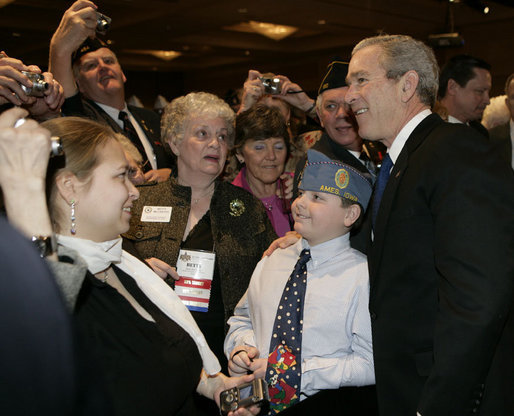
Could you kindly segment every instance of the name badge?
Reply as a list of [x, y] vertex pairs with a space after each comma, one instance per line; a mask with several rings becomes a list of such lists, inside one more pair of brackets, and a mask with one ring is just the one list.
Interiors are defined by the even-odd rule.
[[179, 255], [176, 267], [180, 278], [175, 284], [175, 292], [190, 311], [208, 312], [212, 281], [214, 273], [215, 259], [215, 253], [197, 250], [189, 250], [181, 249]]
[[171, 217], [172, 207], [164, 206], [144, 206], [141, 217], [141, 222], [169, 222]]

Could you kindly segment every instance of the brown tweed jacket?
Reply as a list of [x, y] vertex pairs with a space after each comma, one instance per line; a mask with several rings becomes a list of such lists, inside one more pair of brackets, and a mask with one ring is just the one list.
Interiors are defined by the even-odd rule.
[[[212, 237], [221, 279], [221, 287], [226, 319], [231, 316], [235, 306], [246, 290], [255, 266], [261, 258], [264, 251], [277, 237], [261, 202], [251, 194], [240, 188], [225, 182], [217, 181], [210, 207]], [[134, 203], [130, 229], [123, 237], [131, 241], [139, 255], [143, 258], [157, 257], [172, 266], [176, 265], [182, 240], [189, 215], [191, 195], [191, 188], [178, 185], [175, 178], [171, 178], [164, 183], [144, 185], [140, 187], [140, 198]], [[172, 206], [171, 220], [167, 223], [157, 222], [140, 222], [144, 206]]]

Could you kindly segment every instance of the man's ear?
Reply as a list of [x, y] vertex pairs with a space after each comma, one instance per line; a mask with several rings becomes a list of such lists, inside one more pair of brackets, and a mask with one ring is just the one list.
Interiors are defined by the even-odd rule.
[[345, 216], [344, 220], [344, 224], [346, 227], [350, 227], [356, 222], [359, 217], [361, 213], [361, 206], [357, 204], [353, 204], [348, 207], [347, 207]]
[[419, 76], [417, 72], [413, 70], [409, 70], [402, 77], [400, 81], [402, 90], [401, 96], [402, 98], [402, 102], [406, 103], [416, 94], [416, 90], [419, 82]]
[[460, 86], [455, 80], [450, 78], [448, 81], [446, 92], [447, 95], [454, 95], [457, 93], [457, 89], [461, 87]]
[[314, 107], [316, 108], [316, 112], [318, 119], [319, 120], [321, 125], [324, 128], [325, 127], [323, 121], [322, 116], [321, 118], [320, 112], [317, 105]]
[[63, 172], [56, 177], [56, 186], [59, 194], [64, 201], [69, 205], [73, 201], [77, 202], [77, 191], [79, 183], [78, 179], [73, 173], [69, 172]]

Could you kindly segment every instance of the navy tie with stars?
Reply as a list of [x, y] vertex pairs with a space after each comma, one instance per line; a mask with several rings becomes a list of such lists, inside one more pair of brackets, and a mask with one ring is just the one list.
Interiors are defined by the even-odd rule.
[[270, 406], [270, 414], [276, 414], [299, 401], [301, 385], [301, 351], [304, 301], [307, 282], [307, 263], [311, 257], [309, 249], [303, 249], [293, 271], [287, 281], [278, 307], [271, 338], [266, 375], [266, 380], [269, 386]]
[[384, 158], [381, 166], [375, 186], [372, 204], [372, 223], [373, 229], [375, 229], [376, 219], [383, 194], [389, 178], [391, 169], [393, 165], [392, 159], [390, 157], [389, 153], [387, 153]]

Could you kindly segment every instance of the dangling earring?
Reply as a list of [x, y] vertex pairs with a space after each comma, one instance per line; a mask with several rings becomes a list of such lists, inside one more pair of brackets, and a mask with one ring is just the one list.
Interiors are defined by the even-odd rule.
[[71, 227], [70, 231], [72, 235], [75, 235], [76, 233], [76, 228], [75, 205], [75, 201], [73, 200], [71, 200]]

